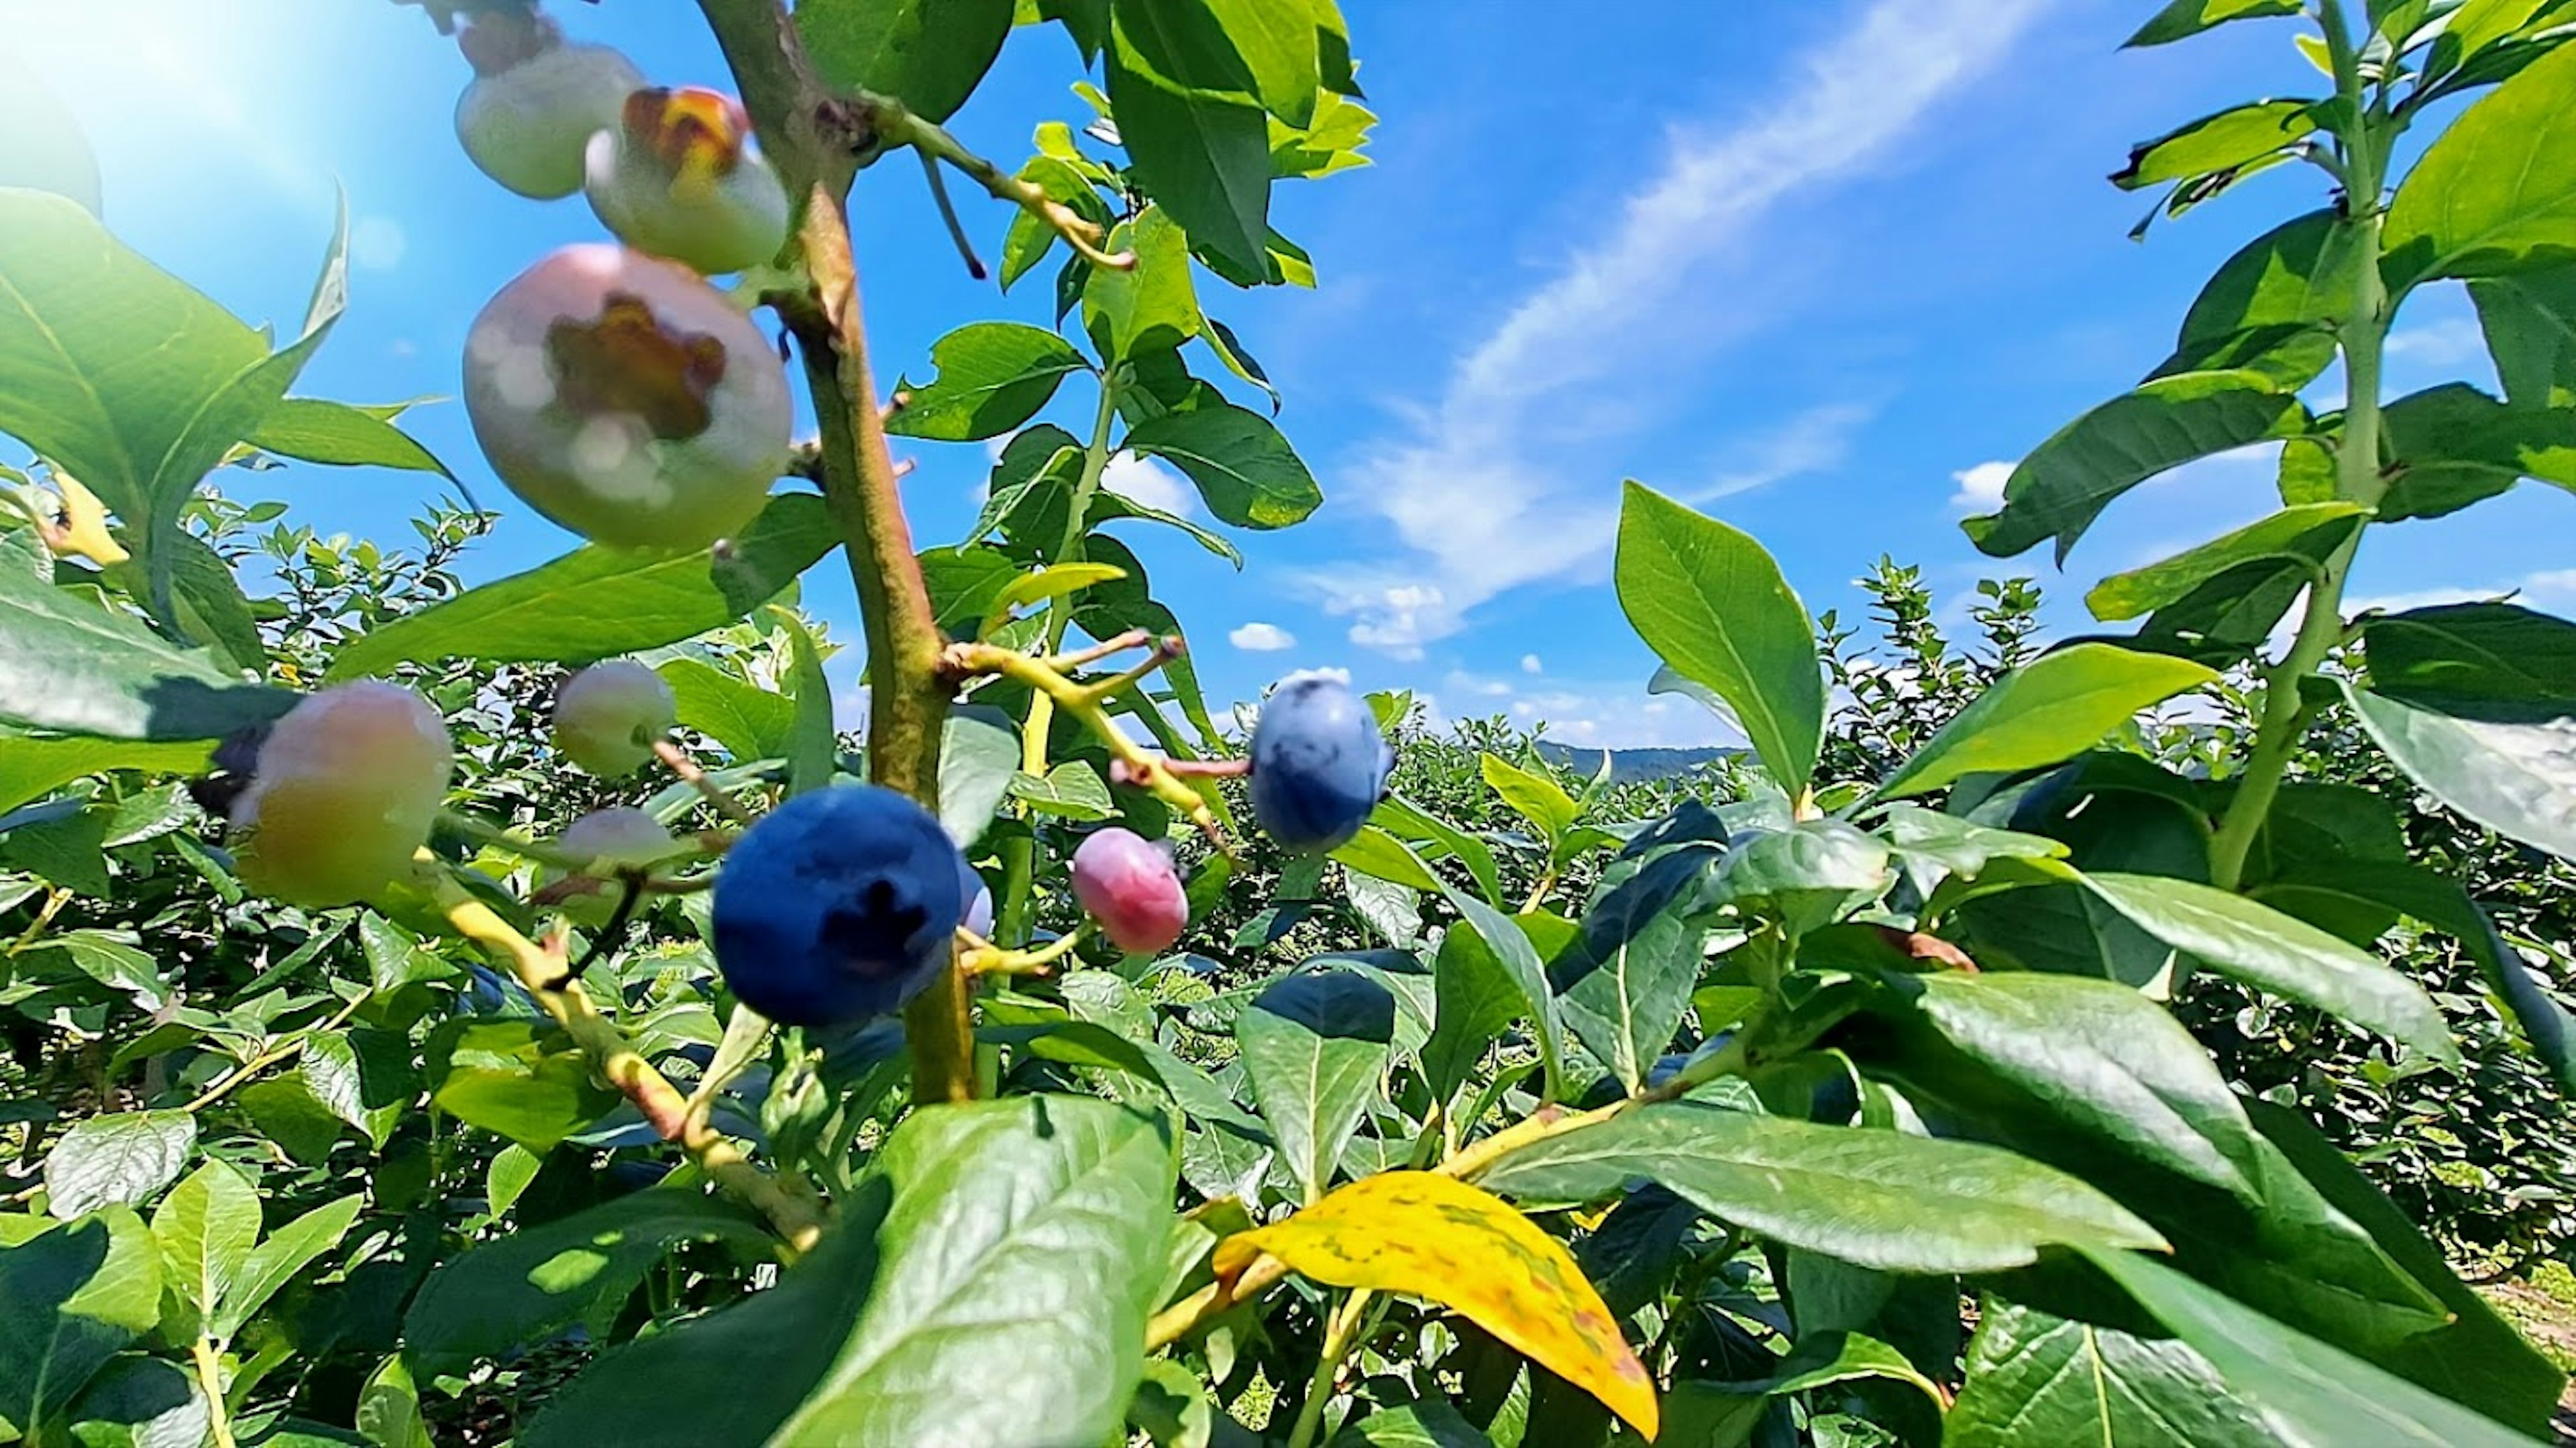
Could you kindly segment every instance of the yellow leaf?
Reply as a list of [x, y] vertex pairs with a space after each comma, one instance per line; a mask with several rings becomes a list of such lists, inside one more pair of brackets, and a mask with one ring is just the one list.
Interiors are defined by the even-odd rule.
[[1651, 1441], [1658, 1431], [1658, 1403], [1651, 1377], [1626, 1343], [1612, 1314], [1564, 1246], [1496, 1197], [1454, 1179], [1422, 1171], [1389, 1171], [1348, 1184], [1278, 1224], [1228, 1238], [1217, 1247], [1214, 1265], [1220, 1277], [1231, 1279], [1265, 1251], [1312, 1280], [1336, 1286], [1400, 1292], [1434, 1301], [1469, 1319], [1514, 1349], [1588, 1392]]

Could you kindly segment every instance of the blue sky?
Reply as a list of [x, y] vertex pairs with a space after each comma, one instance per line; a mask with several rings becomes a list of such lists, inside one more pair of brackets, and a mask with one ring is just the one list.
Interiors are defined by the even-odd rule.
[[[2268, 457], [2240, 454], [2187, 468], [2117, 504], [2057, 576], [2042, 552], [1998, 562], [1973, 553], [1954, 524], [2034, 443], [2160, 362], [2200, 280], [2242, 241], [2323, 198], [2317, 172], [2281, 168], [2133, 244], [2124, 237], [2146, 204], [2104, 182], [2134, 141], [2251, 96], [2312, 93], [2322, 82], [2290, 46], [2290, 22], [2250, 23], [2155, 52], [2117, 52], [2147, 0], [1666, 0], [1580, 10], [1544, 0], [1344, 0], [1378, 125], [1371, 168], [1280, 189], [1273, 220], [1317, 257], [1322, 288], [1236, 296], [1209, 277], [1200, 285], [1286, 391], [1281, 422], [1323, 482], [1326, 506], [1298, 530], [1246, 536], [1240, 574], [1167, 530], [1134, 535], [1159, 589], [1191, 629], [1212, 695], [1245, 700], [1292, 667], [1344, 667], [1365, 687], [1412, 686], [1448, 717], [1509, 712], [1580, 745], [1718, 743], [1725, 729], [1687, 703], [1644, 694], [1654, 661], [1621, 620], [1607, 580], [1619, 480], [1642, 479], [1760, 536], [1812, 608], [1859, 606], [1852, 580], [1883, 552], [1923, 565], [1953, 610], [1979, 575], [2038, 573], [2059, 628], [2080, 628], [2084, 586], [2259, 516], [2273, 506]], [[455, 148], [449, 118], [468, 68], [416, 9], [373, 0], [103, 0], [0, 13], [0, 47], [49, 74], [92, 132], [106, 176], [108, 222], [131, 243], [253, 320], [298, 318], [342, 182], [354, 212], [354, 303], [302, 390], [359, 402], [454, 394], [464, 331], [485, 297], [549, 248], [599, 234], [581, 202], [526, 203], [484, 182]], [[923, 371], [933, 338], [990, 315], [1045, 321], [1044, 272], [1006, 298], [964, 275], [909, 164], [865, 175], [856, 202], [864, 293], [881, 376]], [[2356, 592], [2373, 600], [2454, 597], [2521, 588], [2543, 606], [2576, 600], [2576, 500], [2533, 484], [2458, 518], [2383, 530], [2364, 552]], [[952, 126], [969, 145], [1015, 166], [1039, 120], [1083, 118], [1071, 45], [1053, 28], [1016, 33], [991, 79]], [[410, 475], [294, 469], [234, 484], [288, 500], [312, 527], [395, 539], [436, 487]], [[686, 5], [554, 5], [575, 35], [617, 42], [659, 83], [721, 83], [721, 67]], [[467, 563], [476, 580], [531, 566], [575, 541], [518, 507], [483, 469], [456, 404], [415, 412], [412, 428], [509, 517]], [[2493, 386], [2465, 300], [2437, 292], [2413, 300], [2392, 346], [2392, 392], [2465, 376]], [[920, 444], [908, 495], [923, 544], [954, 539], [971, 518], [987, 455], [980, 446]], [[819, 570], [808, 603], [854, 639], [847, 578]], [[960, 195], [986, 256], [997, 254], [1008, 213]], [[1122, 485], [1179, 494], [1177, 479], [1128, 462]]]

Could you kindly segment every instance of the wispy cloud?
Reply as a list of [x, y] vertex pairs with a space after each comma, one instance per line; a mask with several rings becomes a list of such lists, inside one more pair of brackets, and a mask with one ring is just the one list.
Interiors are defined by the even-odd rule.
[[1193, 487], [1173, 470], [1158, 461], [1131, 453], [1121, 453], [1109, 461], [1102, 474], [1102, 484], [1110, 490], [1143, 505], [1183, 517], [1194, 516], [1198, 509], [1198, 497]]
[[1296, 640], [1293, 634], [1277, 625], [1260, 621], [1252, 621], [1230, 631], [1227, 636], [1230, 643], [1237, 649], [1249, 652], [1273, 652], [1286, 650], [1295, 646]]
[[[1731, 123], [1675, 127], [1662, 168], [1628, 199], [1615, 221], [1458, 358], [1440, 399], [1413, 412], [1406, 432], [1362, 452], [1353, 469], [1361, 485], [1346, 491], [1382, 514], [1409, 555], [1318, 572], [1308, 579], [1329, 613], [1350, 618], [1350, 640], [1404, 658], [1461, 627], [1468, 610], [1508, 589], [1599, 565], [1615, 524], [1615, 468], [1578, 418], [1606, 377], [1688, 376], [1673, 359], [1705, 355], [1713, 318], [1740, 317], [1741, 271], [1749, 241], [1762, 218], [1790, 195], [1853, 176], [1883, 156], [1935, 106], [1993, 64], [2043, 8], [2046, 0], [1871, 0], [1854, 20], [1795, 64], [1790, 80]], [[1841, 442], [1868, 411], [1840, 400], [1801, 415], [1688, 495], [1702, 502], [1839, 461]]]
[[1951, 475], [1958, 486], [1949, 501], [1952, 508], [1964, 513], [1979, 514], [1989, 513], [2002, 506], [2005, 488], [2017, 465], [2004, 461], [1987, 461]]

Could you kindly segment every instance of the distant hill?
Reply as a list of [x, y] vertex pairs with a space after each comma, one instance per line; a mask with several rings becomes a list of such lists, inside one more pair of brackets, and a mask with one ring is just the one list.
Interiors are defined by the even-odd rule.
[[[1713, 748], [1647, 748], [1610, 750], [1614, 780], [1622, 783], [1667, 779], [1742, 752], [1738, 749]], [[1587, 777], [1598, 769], [1602, 752], [1543, 740], [1537, 747], [1544, 755]]]

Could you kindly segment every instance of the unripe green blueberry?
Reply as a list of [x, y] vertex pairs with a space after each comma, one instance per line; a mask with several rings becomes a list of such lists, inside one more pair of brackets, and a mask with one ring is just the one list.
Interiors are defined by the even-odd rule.
[[578, 766], [604, 779], [628, 775], [652, 757], [655, 743], [677, 725], [676, 700], [667, 682], [652, 670], [631, 660], [615, 660], [585, 667], [557, 688], [553, 721], [556, 745]]
[[511, 282], [487, 304], [468, 334], [463, 393], [475, 435], [494, 471], [521, 499], [558, 524], [605, 545], [659, 549], [700, 548], [735, 532], [755, 517], [788, 461], [792, 412], [782, 364], [752, 322], [703, 279], [676, 264], [611, 245], [585, 244], [560, 249]]
[[587, 813], [566, 826], [557, 839], [556, 848], [565, 855], [585, 862], [585, 872], [603, 877], [621, 870], [646, 868], [676, 851], [677, 842], [669, 830], [649, 813], [634, 807], [613, 807]]
[[1076, 899], [1112, 943], [1129, 952], [1151, 954], [1171, 947], [1187, 928], [1189, 910], [1186, 895], [1169, 852], [1121, 827], [1095, 831], [1077, 848], [1071, 863], [1071, 883]]
[[626, 246], [711, 274], [736, 272], [774, 258], [786, 242], [790, 208], [786, 191], [774, 168], [753, 147], [750, 120], [738, 100], [718, 91], [694, 88], [637, 90], [625, 101], [619, 126], [593, 134], [588, 144], [585, 192], [600, 221]]
[[564, 43], [554, 23], [534, 13], [492, 12], [479, 16], [459, 41], [477, 73], [459, 100], [455, 121], [460, 144], [477, 167], [502, 186], [533, 199], [558, 199], [582, 188], [586, 146], [593, 133], [617, 125], [626, 97], [645, 86], [644, 77], [621, 53], [604, 46]]
[[387, 683], [365, 679], [312, 694], [275, 723], [258, 749], [251, 784], [233, 802], [229, 820], [247, 836], [237, 858], [244, 881], [265, 894], [309, 909], [343, 905], [365, 898], [405, 871], [432, 827], [448, 784], [453, 761], [449, 735], [436, 711], [415, 692]]

